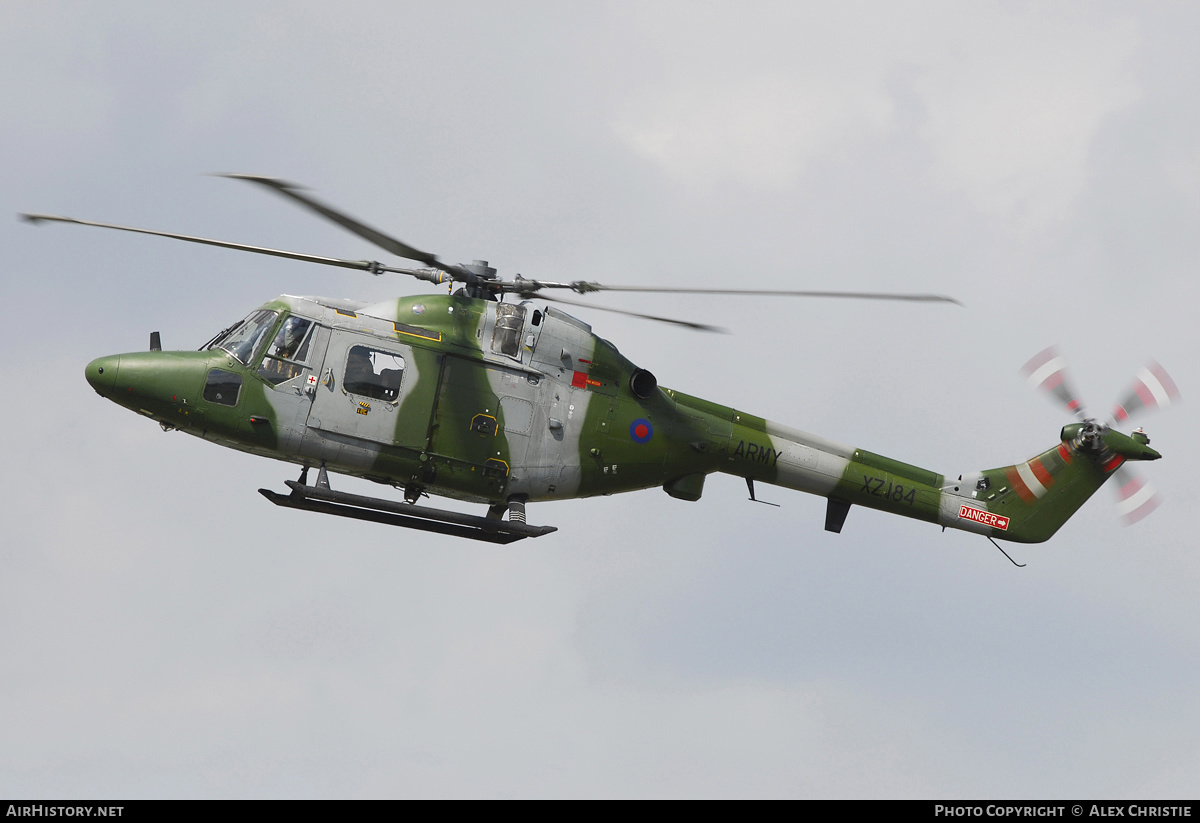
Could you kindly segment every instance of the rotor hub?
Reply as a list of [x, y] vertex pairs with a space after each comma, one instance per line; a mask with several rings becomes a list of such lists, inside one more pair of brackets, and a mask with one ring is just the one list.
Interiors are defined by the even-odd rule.
[[497, 269], [489, 265], [488, 261], [476, 259], [469, 264], [460, 264], [460, 266], [481, 279], [492, 280], [497, 280]]

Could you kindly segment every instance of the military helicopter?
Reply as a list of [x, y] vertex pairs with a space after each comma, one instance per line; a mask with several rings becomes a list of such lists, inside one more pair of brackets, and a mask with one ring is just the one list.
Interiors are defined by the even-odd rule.
[[[1082, 406], [1066, 387], [1061, 359], [1048, 349], [1028, 368], [1036, 383], [1056, 393], [1081, 420], [1063, 427], [1056, 445], [1023, 463], [950, 477], [797, 430], [662, 386], [584, 323], [550, 304], [586, 305], [546, 293], [618, 291], [825, 297], [958, 303], [949, 297], [923, 294], [663, 288], [501, 278], [485, 261], [450, 265], [318, 201], [293, 183], [250, 175], [223, 175], [265, 187], [421, 268], [333, 258], [52, 215], [21, 214], [32, 223], [54, 221], [127, 231], [381, 274], [398, 273], [458, 290], [365, 303], [318, 297], [281, 295], [220, 332], [197, 351], [162, 351], [159, 332], [152, 333], [149, 351], [101, 357], [87, 364], [85, 376], [97, 393], [162, 425], [235, 449], [302, 466], [288, 493], [259, 489], [272, 504], [502, 544], [557, 531], [526, 523], [526, 503], [660, 488], [676, 499], [699, 501], [707, 474], [723, 472], [744, 478], [752, 501], [757, 481], [827, 497], [825, 529], [840, 533], [851, 506], [858, 505], [1008, 541], [1046, 541], [1125, 462], [1160, 458], [1140, 429], [1129, 436], [1083, 415]], [[1141, 407], [1164, 404], [1179, 396], [1168, 376], [1159, 369], [1147, 371], [1117, 420]], [[360, 477], [403, 490], [403, 501], [346, 493], [330, 487], [330, 472]], [[435, 495], [486, 506], [486, 514], [474, 515], [418, 503]], [[1137, 512], [1154, 501], [1148, 486], [1134, 480], [1126, 506]], [[606, 308], [637, 317], [711, 331], [703, 324]]]

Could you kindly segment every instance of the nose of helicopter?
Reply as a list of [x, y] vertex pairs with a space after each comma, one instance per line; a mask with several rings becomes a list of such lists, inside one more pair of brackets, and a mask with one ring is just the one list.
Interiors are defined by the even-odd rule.
[[97, 393], [105, 397], [109, 396], [116, 381], [120, 363], [120, 355], [112, 355], [95, 359], [88, 364], [85, 371], [86, 379]]

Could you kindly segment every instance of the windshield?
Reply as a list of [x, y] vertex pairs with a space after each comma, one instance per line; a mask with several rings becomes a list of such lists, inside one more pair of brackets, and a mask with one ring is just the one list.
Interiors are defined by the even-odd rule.
[[261, 310], [253, 313], [240, 323], [217, 336], [206, 348], [224, 350], [244, 364], [249, 364], [262, 339], [276, 319], [277, 312]]

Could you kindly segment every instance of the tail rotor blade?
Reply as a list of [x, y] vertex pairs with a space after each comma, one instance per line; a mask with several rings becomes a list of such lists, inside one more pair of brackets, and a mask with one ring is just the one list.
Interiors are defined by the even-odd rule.
[[1122, 465], [1114, 475], [1117, 484], [1115, 488], [1118, 499], [1116, 504], [1117, 512], [1125, 526], [1131, 525], [1143, 519], [1155, 510], [1161, 503], [1161, 497], [1153, 487], [1130, 469]]
[[1067, 367], [1056, 346], [1051, 346], [1036, 355], [1022, 367], [1021, 372], [1035, 387], [1050, 394], [1080, 419], [1085, 419], [1084, 406], [1067, 382]]
[[1113, 420], [1121, 424], [1135, 413], [1143, 409], [1152, 409], [1167, 406], [1180, 400], [1180, 394], [1174, 382], [1166, 371], [1156, 362], [1152, 361], [1137, 374], [1131, 387], [1114, 409]]

